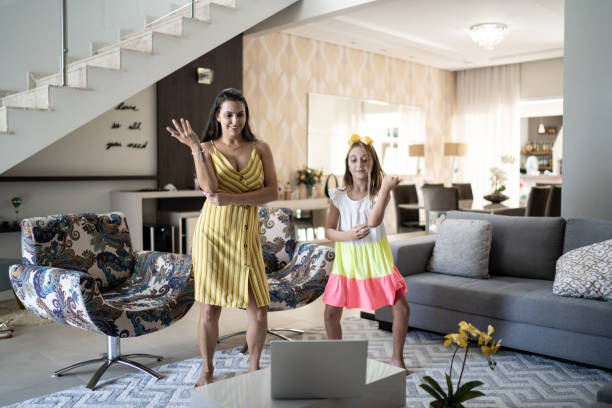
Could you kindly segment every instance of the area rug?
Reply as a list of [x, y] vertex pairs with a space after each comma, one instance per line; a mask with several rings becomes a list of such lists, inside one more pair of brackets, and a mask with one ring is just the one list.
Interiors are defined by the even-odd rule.
[[[463, 378], [467, 381], [479, 379], [486, 384], [480, 388], [486, 396], [467, 402], [465, 407], [525, 408], [581, 408], [595, 401], [597, 390], [612, 379], [612, 373], [597, 369], [503, 349], [496, 354], [497, 368], [492, 372], [479, 351], [470, 354]], [[8, 406], [11, 407], [161, 407], [187, 407], [191, 405], [191, 396], [193, 385], [199, 376], [202, 361], [199, 357], [158, 367], [158, 371], [166, 377], [160, 380], [155, 380], [144, 374], [131, 374], [107, 381], [97, 391], [91, 391], [81, 386]], [[419, 387], [423, 376], [428, 375], [442, 382], [452, 354], [452, 349], [442, 346], [443, 339], [440, 335], [418, 330], [410, 330], [407, 337], [404, 354], [407, 365], [414, 373], [406, 378], [406, 405], [411, 408], [428, 408], [431, 397]], [[350, 318], [343, 321], [344, 339], [368, 339], [369, 357], [382, 361], [388, 361], [392, 350], [392, 340], [391, 333], [379, 330], [376, 322], [357, 318]], [[240, 353], [240, 346], [231, 349], [217, 352], [215, 358], [215, 371], [218, 379], [245, 373], [248, 368], [248, 357]], [[308, 331], [303, 337], [307, 339], [325, 338], [324, 328], [320, 327]], [[262, 366], [269, 365], [269, 347], [266, 347], [262, 356]], [[454, 372], [455, 379], [460, 373]]]
[[19, 309], [16, 299], [0, 300], [0, 322], [4, 322], [11, 321], [10, 325], [13, 327], [35, 325], [39, 325], [52, 323], [51, 320], [40, 318], [29, 311], [25, 309]]

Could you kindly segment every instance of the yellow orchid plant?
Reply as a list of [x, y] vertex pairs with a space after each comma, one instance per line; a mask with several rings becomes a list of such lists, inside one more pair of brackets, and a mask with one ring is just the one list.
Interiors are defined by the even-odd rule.
[[[445, 374], [447, 387], [446, 393], [438, 382], [429, 376], [422, 377], [425, 383], [419, 385], [436, 399], [429, 405], [433, 408], [464, 408], [462, 402], [485, 395], [480, 391], [474, 389], [484, 384], [480, 381], [471, 381], [461, 385], [462, 376], [464, 371], [470, 345], [478, 345], [487, 359], [489, 367], [493, 370], [497, 363], [492, 359], [492, 355], [497, 352], [501, 345], [501, 339], [495, 343], [492, 337], [495, 329], [489, 324], [486, 333], [478, 329], [471, 324], [464, 321], [459, 322], [459, 332], [445, 335], [444, 347], [455, 345], [455, 350], [451, 360], [449, 374]], [[461, 370], [455, 389], [453, 389], [452, 378], [453, 365], [455, 357], [459, 348], [465, 349], [465, 353]]]

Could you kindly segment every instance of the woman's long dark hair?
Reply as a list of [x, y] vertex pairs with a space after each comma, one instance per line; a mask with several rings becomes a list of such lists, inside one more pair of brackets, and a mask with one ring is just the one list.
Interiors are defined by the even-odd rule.
[[241, 133], [242, 136], [245, 141], [255, 141], [256, 137], [251, 130], [249, 124], [249, 110], [247, 102], [244, 96], [237, 89], [231, 88], [226, 88], [219, 93], [216, 98], [213, 106], [210, 112], [208, 122], [201, 138], [203, 142], [219, 139], [222, 134], [221, 124], [217, 120], [217, 115], [219, 114], [221, 106], [225, 101], [231, 101], [240, 102], [244, 105], [246, 117], [245, 125]]

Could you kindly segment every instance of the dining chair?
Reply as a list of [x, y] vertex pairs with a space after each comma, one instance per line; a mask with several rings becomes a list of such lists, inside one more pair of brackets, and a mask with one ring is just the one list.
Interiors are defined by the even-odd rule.
[[558, 185], [552, 185], [551, 196], [547, 216], [556, 217], [561, 217], [561, 207], [562, 187]]
[[458, 192], [458, 199], [461, 200], [473, 200], [473, 194], [471, 186], [471, 183], [453, 183], [452, 186], [457, 188]]
[[11, 266], [9, 272], [12, 286], [16, 294], [30, 312], [43, 318], [106, 336], [108, 352], [97, 358], [77, 363], [54, 372], [57, 378], [76, 368], [97, 363], [102, 363], [86, 386], [93, 390], [104, 373], [113, 364], [127, 365], [158, 379], [162, 376], [148, 367], [133, 360], [135, 358], [152, 358], [160, 361], [163, 357], [146, 354], [120, 354], [120, 339], [148, 334], [169, 326], [183, 317], [194, 303], [194, 285], [191, 256], [153, 251], [134, 252], [126, 219], [121, 212], [99, 214], [89, 213], [56, 215], [24, 219], [22, 223], [22, 263]]
[[444, 187], [444, 184], [442, 183], [424, 183], [422, 186], [422, 188], [439, 188]]
[[423, 200], [426, 213], [426, 231], [435, 231], [437, 225], [443, 221], [446, 217], [446, 212], [449, 211], [458, 209], [458, 190], [454, 187], [442, 187], [426, 188], [422, 188]]
[[417, 190], [415, 184], [402, 184], [394, 188], [392, 192], [394, 199], [396, 214], [396, 229], [398, 233], [424, 229], [419, 223], [419, 209], [407, 209], [398, 207], [401, 204], [418, 204], [418, 199]]
[[550, 207], [550, 203], [552, 188], [551, 186], [533, 186], [530, 191], [528, 198], [525, 212], [525, 216], [536, 216], [543, 217], [548, 216]]

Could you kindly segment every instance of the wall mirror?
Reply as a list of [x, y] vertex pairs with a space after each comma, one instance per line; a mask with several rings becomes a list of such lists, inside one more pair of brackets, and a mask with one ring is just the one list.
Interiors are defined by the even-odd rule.
[[365, 100], [313, 93], [308, 93], [308, 167], [322, 169], [325, 174], [333, 173], [340, 175], [344, 173], [344, 160], [348, 147], [347, 142], [353, 133], [372, 138], [384, 171], [389, 174], [417, 174], [417, 157], [409, 157], [409, 144], [425, 143], [425, 116], [422, 108], [369, 100]]

